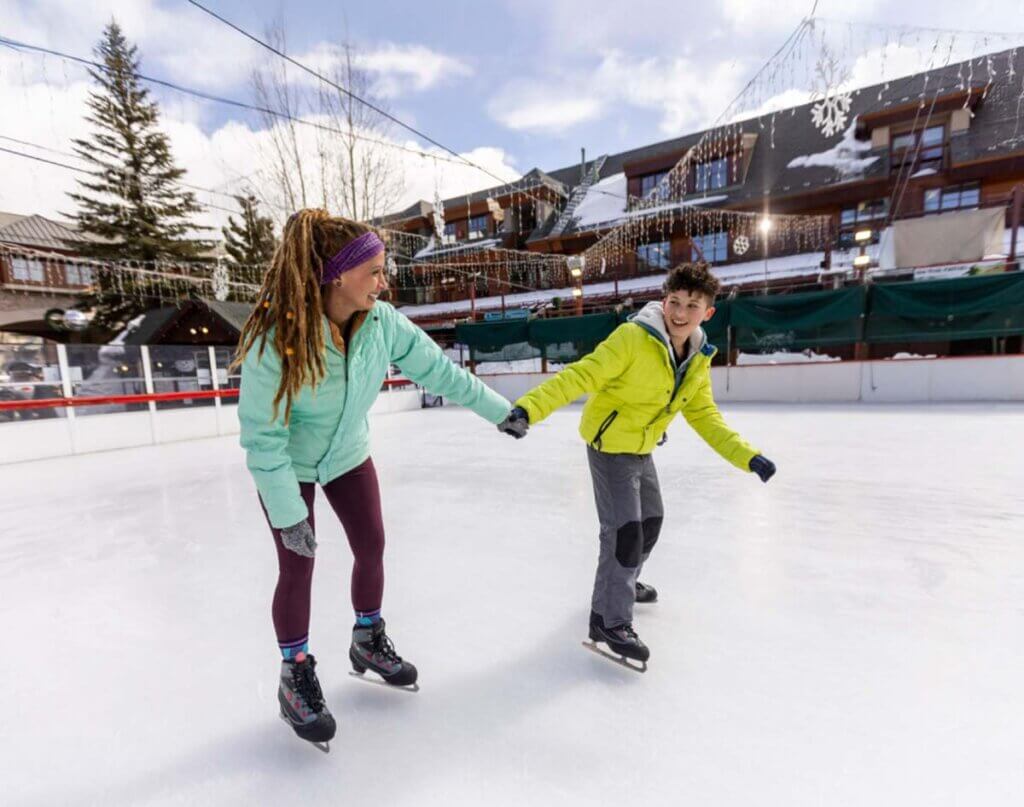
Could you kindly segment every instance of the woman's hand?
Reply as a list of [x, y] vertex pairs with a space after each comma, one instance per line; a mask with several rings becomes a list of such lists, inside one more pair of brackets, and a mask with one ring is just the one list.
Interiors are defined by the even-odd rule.
[[317, 545], [313, 531], [308, 521], [304, 520], [295, 525], [280, 530], [282, 544], [288, 549], [303, 557], [314, 558]]
[[519, 439], [525, 436], [529, 428], [529, 417], [527, 412], [521, 407], [516, 406], [512, 409], [504, 420], [497, 425], [498, 430]]

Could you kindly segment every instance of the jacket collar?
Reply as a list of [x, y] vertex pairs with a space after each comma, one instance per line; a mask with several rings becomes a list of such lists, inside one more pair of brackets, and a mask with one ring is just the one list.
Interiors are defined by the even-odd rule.
[[[322, 321], [325, 332], [325, 342], [328, 347], [343, 356], [347, 354], [347, 347], [342, 330], [324, 315], [322, 315]], [[349, 342], [354, 341], [355, 336], [366, 320], [369, 312], [361, 311], [353, 315], [353, 320]]]
[[[642, 327], [654, 336], [662, 341], [668, 351], [672, 365], [676, 365], [670, 337], [665, 324], [663, 307], [660, 301], [648, 302], [631, 320]], [[690, 349], [689, 356], [692, 357], [700, 353], [711, 356], [716, 352], [715, 346], [708, 344], [707, 336], [703, 328], [698, 326], [691, 335], [689, 341]]]

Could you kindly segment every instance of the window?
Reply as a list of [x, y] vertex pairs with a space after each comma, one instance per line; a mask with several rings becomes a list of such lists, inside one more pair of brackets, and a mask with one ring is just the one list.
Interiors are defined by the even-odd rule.
[[843, 208], [840, 214], [839, 248], [848, 248], [857, 246], [854, 237], [856, 231], [867, 228], [873, 231], [871, 243], [877, 243], [879, 239], [879, 231], [887, 219], [889, 207], [889, 198], [881, 198], [859, 202], [855, 205]]
[[456, 222], [445, 222], [444, 235], [446, 236], [457, 237], [457, 229]]
[[17, 281], [43, 282], [45, 277], [44, 268], [43, 264], [40, 260], [18, 257], [11, 257], [12, 280]]
[[706, 262], [721, 262], [728, 259], [728, 234], [724, 232], [718, 232], [691, 237], [692, 247], [692, 260], [700, 260], [702, 255]]
[[728, 184], [728, 157], [723, 157], [696, 165], [696, 173], [695, 192], [703, 192], [723, 188]]
[[65, 266], [65, 278], [67, 285], [76, 285], [87, 286], [93, 284], [93, 275], [92, 270], [89, 266], [69, 264]]
[[639, 270], [666, 270], [670, 268], [670, 245], [668, 241], [639, 245], [636, 251], [638, 266]]
[[951, 186], [940, 189], [930, 189], [925, 192], [924, 203], [924, 212], [929, 213], [951, 210], [977, 208], [980, 201], [980, 186], [977, 182]]
[[481, 235], [486, 235], [488, 231], [488, 219], [491, 217], [487, 214], [474, 216], [469, 219], [469, 233], [478, 233]]
[[[668, 171], [664, 171], [646, 175], [641, 177], [641, 197], [645, 198], [656, 188], [658, 188], [662, 180], [668, 175]], [[667, 193], [667, 188], [665, 191], [659, 191], [659, 197]]]
[[945, 125], [937, 125], [920, 130], [898, 134], [893, 137], [890, 146], [890, 167], [893, 172], [903, 171], [913, 173], [923, 170], [941, 171], [943, 167], [945, 146]]

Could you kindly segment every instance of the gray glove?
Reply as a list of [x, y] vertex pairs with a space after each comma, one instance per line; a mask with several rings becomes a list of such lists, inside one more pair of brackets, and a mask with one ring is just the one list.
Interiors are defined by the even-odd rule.
[[313, 531], [308, 521], [304, 520], [295, 525], [282, 529], [280, 533], [282, 544], [288, 549], [303, 557], [314, 558], [315, 550], [317, 545]]
[[513, 408], [505, 419], [497, 425], [498, 430], [519, 439], [525, 436], [529, 428], [529, 420], [528, 413], [522, 408], [517, 406]]

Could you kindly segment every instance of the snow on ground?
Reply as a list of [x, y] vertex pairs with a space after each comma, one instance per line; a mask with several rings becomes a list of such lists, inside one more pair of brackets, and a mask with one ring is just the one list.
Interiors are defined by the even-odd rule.
[[1022, 407], [990, 405], [903, 407], [777, 405], [728, 407], [726, 417], [780, 465], [768, 486], [724, 464], [679, 422], [656, 455], [667, 506], [666, 528], [643, 577], [660, 589], [661, 602], [637, 611], [636, 626], [653, 651], [646, 675], [626, 671], [582, 649], [596, 552], [596, 523], [583, 446], [575, 434], [580, 409], [568, 408], [514, 442], [466, 411], [448, 408], [376, 417], [372, 423], [389, 539], [385, 615], [398, 648], [421, 669], [422, 691], [415, 695], [369, 686], [347, 676], [350, 553], [321, 497], [312, 637], [324, 691], [341, 727], [330, 756], [299, 742], [276, 716], [277, 653], [269, 615], [276, 560], [235, 439], [201, 441], [1, 467], [0, 629], [7, 648], [0, 661], [6, 696], [0, 741], [4, 805], [352, 804], [433, 805], [757, 804], [762, 805], [1017, 805], [1024, 788], [1024, 729], [1018, 707], [1024, 656], [1024, 467], [1006, 448], [1024, 429]]

